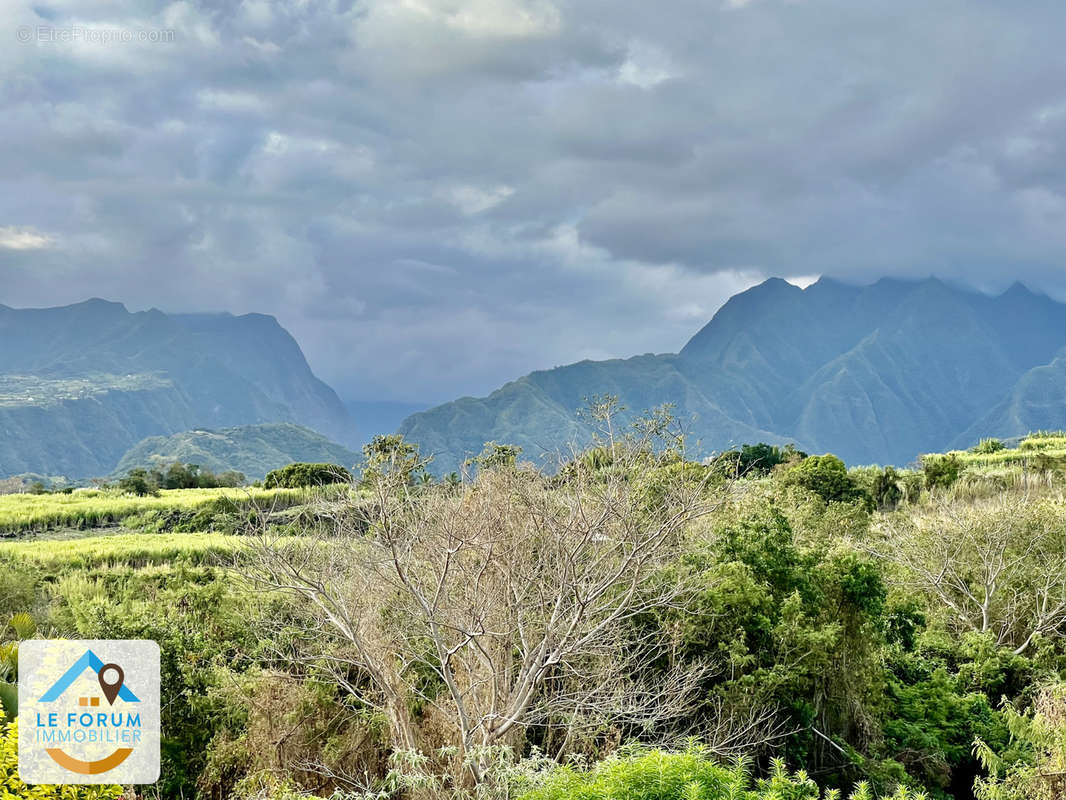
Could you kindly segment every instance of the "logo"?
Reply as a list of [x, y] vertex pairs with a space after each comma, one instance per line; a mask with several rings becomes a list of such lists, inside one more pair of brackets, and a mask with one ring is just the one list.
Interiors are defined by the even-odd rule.
[[159, 776], [159, 646], [153, 641], [56, 641], [34, 640], [21, 643], [19, 650], [19, 776], [30, 784], [97, 783], [154, 783]]

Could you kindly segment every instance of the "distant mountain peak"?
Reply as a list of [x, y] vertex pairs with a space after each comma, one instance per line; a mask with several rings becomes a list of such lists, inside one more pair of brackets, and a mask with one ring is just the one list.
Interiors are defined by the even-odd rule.
[[121, 302], [108, 300], [103, 298], [93, 297], [86, 300], [66, 306], [68, 308], [88, 307], [89, 308], [107, 308], [122, 312], [129, 313], [127, 307]]
[[1017, 280], [1009, 286], [1000, 296], [1006, 298], [1017, 297], [1034, 298], [1045, 297], [1046, 295], [1035, 292], [1020, 280]]
[[41, 309], [9, 309], [0, 316], [0, 476], [29, 472], [81, 478], [107, 474], [130, 445], [148, 436], [167, 435], [197, 427], [218, 428], [261, 423], [300, 423], [344, 444], [355, 444], [357, 433], [350, 416], [333, 390], [314, 375], [298, 344], [273, 316], [262, 314], [168, 315], [159, 310], [131, 313], [120, 303], [95, 298], [69, 306]]
[[[628, 409], [638, 411], [669, 402], [705, 453], [739, 442], [794, 442], [810, 452], [834, 452], [853, 464], [882, 463], [907, 464], [920, 454], [948, 448], [964, 431], [972, 438], [981, 431], [970, 430], [991, 409], [1000, 409], [988, 422], [1021, 417], [1048, 427], [1066, 427], [1066, 369], [1041, 369], [1066, 347], [1066, 306], [1019, 286], [996, 298], [934, 276], [923, 278], [885, 278], [866, 286], [824, 276], [803, 290], [781, 278], [770, 278], [730, 298], [677, 354], [600, 362], [584, 362], [533, 373], [482, 399], [468, 398], [413, 415], [401, 427], [401, 432], [437, 456], [436, 466], [447, 471], [490, 439], [521, 445], [532, 455], [587, 433], [576, 414], [582, 397], [614, 393]], [[1000, 406], [1024, 374], [1030, 383], [1010, 404]]]

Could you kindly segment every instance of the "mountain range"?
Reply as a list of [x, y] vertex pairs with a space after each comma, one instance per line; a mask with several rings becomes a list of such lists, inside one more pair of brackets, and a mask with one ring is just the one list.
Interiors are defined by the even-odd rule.
[[616, 394], [629, 417], [668, 402], [687, 431], [692, 454], [705, 455], [743, 443], [792, 443], [809, 452], [833, 452], [852, 464], [907, 464], [924, 452], [966, 447], [986, 436], [1017, 437], [1032, 430], [1066, 428], [1066, 306], [1017, 284], [996, 297], [933, 279], [919, 281], [885, 279], [864, 287], [824, 278], [802, 289], [776, 277], [733, 297], [676, 353], [580, 363], [530, 373], [481, 398], [466, 397], [399, 419], [415, 407], [394, 403], [355, 403], [361, 430], [333, 390], [314, 375], [294, 338], [272, 317], [263, 315], [132, 313], [120, 304], [96, 299], [64, 307], [37, 309], [0, 308], [0, 476], [28, 473], [84, 478], [113, 474], [121, 465], [152, 464], [175, 458], [258, 476], [265, 466], [311, 453], [324, 460], [352, 460], [352, 450], [372, 434], [395, 428], [433, 457], [434, 472], [454, 471], [488, 441], [516, 444], [534, 461], [589, 442], [593, 430], [580, 412], [589, 397]]
[[145, 438], [195, 429], [279, 422], [299, 423], [343, 444], [355, 444], [356, 434], [350, 415], [333, 390], [313, 374], [294, 338], [273, 317], [260, 314], [166, 314], [157, 310], [132, 313], [119, 303], [95, 299], [69, 306], [37, 309], [15, 309], [0, 305], [0, 476], [29, 472], [80, 478], [109, 474], [131, 447]]
[[687, 431], [691, 448], [704, 455], [746, 442], [794, 443], [808, 452], [833, 452], [852, 464], [907, 464], [924, 452], [969, 446], [985, 435], [1018, 436], [1033, 430], [1066, 427], [1066, 306], [1017, 284], [996, 297], [931, 279], [920, 281], [884, 279], [866, 287], [823, 278], [803, 289], [776, 277], [731, 298], [677, 354], [643, 355], [627, 359], [581, 362], [525, 375], [482, 398], [465, 397], [407, 417], [399, 431], [434, 457], [435, 472], [453, 471], [488, 440], [520, 445], [533, 461], [588, 440], [593, 432], [579, 411], [593, 395], [616, 394], [629, 416], [668, 402]]

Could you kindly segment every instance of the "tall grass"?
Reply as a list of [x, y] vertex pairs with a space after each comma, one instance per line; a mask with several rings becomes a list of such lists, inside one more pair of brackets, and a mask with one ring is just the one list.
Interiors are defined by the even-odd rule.
[[129, 567], [140, 569], [182, 561], [194, 564], [208, 564], [233, 556], [246, 542], [241, 536], [208, 533], [192, 534], [163, 534], [150, 536], [128, 533], [61, 540], [16, 540], [0, 542], [0, 566], [6, 563], [18, 563], [54, 573], [115, 567]]
[[140, 497], [115, 490], [78, 490], [69, 494], [17, 494], [0, 496], [0, 535], [68, 528], [83, 530], [118, 524], [125, 519], [154, 512], [227, 511], [249, 510], [255, 507], [277, 510], [308, 503], [326, 493], [346, 492], [348, 487], [338, 486], [319, 489], [186, 489], [162, 490], [158, 495]]

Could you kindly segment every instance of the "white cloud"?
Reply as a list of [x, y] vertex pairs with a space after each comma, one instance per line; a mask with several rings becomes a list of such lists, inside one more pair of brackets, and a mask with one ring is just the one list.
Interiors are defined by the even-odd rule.
[[405, 21], [426, 25], [442, 25], [475, 38], [520, 38], [549, 35], [558, 31], [561, 24], [561, 15], [553, 4], [544, 0], [381, 0], [371, 6], [371, 14], [380, 13], [401, 23]]
[[1060, 42], [1066, 7], [1051, 3], [1002, 6], [957, 0], [856, 4], [852, 0], [735, 2], [742, 10], [683, 0], [368, 0], [151, 4], [144, 0], [10, 0], [15, 23], [80, 24], [174, 28], [173, 44], [98, 47], [90, 53], [58, 44], [0, 47], [0, 61], [11, 76], [0, 88], [5, 140], [0, 152], [0, 218], [23, 226], [0, 228], [4, 304], [44, 305], [104, 294], [140, 307], [273, 312], [296, 333], [314, 365], [349, 394], [438, 399], [489, 389], [530, 369], [571, 361], [578, 352], [618, 355], [678, 349], [729, 294], [774, 273], [802, 285], [818, 273], [859, 281], [934, 274], [989, 286], [1016, 278], [1053, 293], [1066, 293], [1066, 69]]
[[514, 188], [509, 186], [497, 186], [490, 189], [484, 189], [467, 185], [462, 185], [443, 190], [440, 193], [467, 215], [475, 215], [496, 207], [514, 194]]
[[618, 77], [619, 81], [645, 89], [650, 89], [667, 80], [676, 76], [676, 68], [670, 63], [670, 59], [660, 50], [641, 43], [637, 42], [630, 45], [626, 59], [618, 69]]
[[23, 228], [11, 226], [0, 227], [0, 248], [19, 251], [44, 249], [52, 247], [55, 241], [53, 237], [30, 228]]

